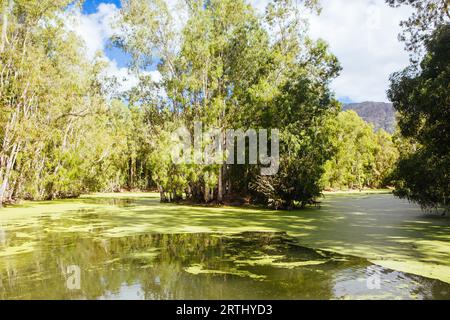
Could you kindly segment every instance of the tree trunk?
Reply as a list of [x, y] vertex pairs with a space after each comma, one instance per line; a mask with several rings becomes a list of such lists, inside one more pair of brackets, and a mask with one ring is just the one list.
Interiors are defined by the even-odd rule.
[[219, 168], [218, 184], [218, 188], [217, 201], [220, 203], [222, 203], [223, 199], [223, 166], [222, 164]]
[[2, 30], [0, 48], [0, 52], [4, 52], [6, 45], [8, 41], [7, 36], [8, 22], [8, 18], [9, 10], [11, 6], [12, 0], [10, 0], [9, 3], [9, 8], [8, 5], [5, 1], [5, 3], [3, 8], [2, 21]]
[[17, 155], [18, 151], [19, 148], [17, 144], [14, 144], [14, 145], [9, 156], [6, 164], [6, 168], [1, 178], [2, 183], [0, 187], [0, 204], [3, 204], [5, 201], [5, 194], [6, 196], [8, 190], [9, 180]]
[[207, 184], [206, 182], [205, 184], [204, 199], [205, 203], [209, 203], [210, 199], [210, 189], [208, 185]]
[[163, 202], [167, 202], [166, 196], [164, 191], [162, 187], [163, 186], [158, 185], [158, 189], [160, 194], [160, 202], [165, 203]]

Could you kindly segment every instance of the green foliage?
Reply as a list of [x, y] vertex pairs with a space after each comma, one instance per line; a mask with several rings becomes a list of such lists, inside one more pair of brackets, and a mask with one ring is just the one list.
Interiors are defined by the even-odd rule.
[[[2, 1], [1, 73], [0, 120], [1, 151], [0, 156], [0, 202], [6, 202], [21, 198], [48, 199], [77, 196], [89, 191], [107, 191], [159, 189], [162, 201], [177, 201], [185, 198], [194, 202], [222, 202], [224, 198], [243, 198], [268, 206], [283, 209], [303, 207], [319, 196], [323, 186], [375, 187], [383, 185], [397, 154], [390, 136], [383, 132], [374, 133], [355, 113], [338, 114], [339, 106], [329, 88], [329, 82], [340, 73], [340, 65], [323, 40], [312, 41], [307, 35], [306, 11], [321, 12], [317, 0], [270, 1], [264, 14], [259, 14], [247, 0], [186, 1], [178, 3], [177, 12], [184, 12], [184, 20], [181, 25], [165, 0], [125, 0], [116, 26], [120, 32], [111, 39], [113, 44], [132, 56], [129, 70], [139, 81], [138, 85], [121, 96], [114, 89], [114, 82], [103, 82], [102, 73], [106, 66], [101, 55], [90, 61], [83, 54], [84, 45], [67, 27], [64, 20], [74, 13], [71, 1], [9, 1]], [[261, 176], [261, 165], [189, 164], [174, 164], [171, 158], [173, 143], [170, 133], [183, 126], [193, 135], [195, 121], [201, 121], [204, 128], [233, 129], [280, 129], [280, 167], [277, 176]], [[161, 76], [161, 81], [155, 81], [146, 69], [156, 64]]]
[[399, 124], [402, 136], [410, 140], [414, 145], [403, 153], [395, 174], [397, 191], [397, 195], [419, 203], [424, 207], [448, 206], [450, 198], [450, 126], [450, 100], [449, 95], [450, 73], [450, 24], [440, 26], [426, 43], [427, 53], [421, 63], [419, 72], [413, 68], [408, 68], [391, 76], [391, 86], [389, 92], [389, 97], [400, 115]]
[[420, 58], [424, 54], [425, 45], [431, 36], [434, 30], [440, 25], [450, 23], [449, 0], [385, 0], [391, 7], [398, 7], [402, 5], [408, 5], [414, 9], [414, 12], [408, 20], [402, 21], [400, 25], [403, 27], [403, 31], [398, 38], [406, 43], [406, 48], [410, 53], [411, 60], [414, 65], [418, 63]]
[[379, 188], [385, 186], [386, 181], [398, 157], [398, 151], [390, 135], [381, 129], [375, 133], [373, 127], [360, 118], [354, 111], [346, 111], [339, 113], [338, 117], [329, 123], [332, 128], [334, 140], [334, 147], [336, 151], [332, 159], [325, 164], [325, 172], [322, 178], [322, 184], [327, 189], [351, 189], [356, 188], [361, 189], [366, 187], [373, 188]]
[[148, 186], [148, 180], [138, 182], [139, 174], [149, 176], [144, 156], [149, 139], [143, 133], [145, 113], [120, 104], [116, 101], [107, 102], [104, 85], [99, 81], [104, 65], [100, 58], [88, 62], [83, 53], [83, 43], [65, 26], [64, 17], [73, 13], [66, 7], [74, 1], [46, 1], [3, 1], [3, 9], [0, 68], [1, 72], [0, 93], [0, 135], [2, 146], [0, 153], [0, 203], [22, 198], [37, 199], [48, 199], [77, 196], [84, 192], [99, 190], [117, 190], [121, 187]]
[[[253, 177], [253, 188], [257, 194], [257, 199], [262, 198], [264, 202], [275, 208], [288, 208], [303, 207], [321, 194], [320, 179], [323, 173], [323, 165], [331, 156], [333, 151], [331, 137], [331, 133], [326, 125], [327, 121], [335, 116], [338, 106], [332, 97], [326, 86], [327, 77], [311, 80], [303, 69], [299, 69], [299, 74], [294, 74], [286, 80], [286, 84], [280, 89], [280, 94], [270, 103], [270, 108], [265, 115], [263, 125], [280, 128], [280, 169], [277, 175], [266, 177]], [[321, 53], [325, 55], [326, 46]], [[336, 73], [339, 67], [335, 66]]]
[[2, 149], [0, 153], [0, 203], [17, 197], [36, 198], [51, 198], [59, 196], [76, 196], [84, 189], [83, 177], [89, 175], [90, 167], [85, 158], [86, 142], [89, 137], [90, 119], [96, 119], [104, 109], [101, 96], [101, 90], [96, 78], [96, 65], [88, 64], [79, 53], [80, 43], [76, 37], [65, 29], [61, 13], [70, 1], [9, 1], [9, 6], [3, 10], [0, 67], [2, 71], [0, 93]]
[[[289, 208], [304, 204], [320, 194], [319, 180], [322, 173], [322, 165], [330, 156], [329, 142], [325, 131], [321, 129], [325, 119], [334, 116], [337, 107], [328, 88], [329, 81], [337, 75], [340, 69], [336, 57], [329, 53], [327, 46], [323, 41], [313, 41], [306, 37], [304, 21], [299, 18], [303, 10], [319, 10], [317, 1], [303, 1], [301, 8], [294, 1], [276, 1], [270, 2], [264, 15], [259, 15], [247, 1], [237, 0], [188, 1], [186, 8], [186, 25], [178, 31], [165, 1], [129, 1], [125, 2], [122, 22], [123, 30], [132, 25], [134, 31], [117, 38], [116, 43], [133, 56], [133, 65], [142, 68], [154, 59], [156, 51], [162, 60], [158, 67], [163, 77], [162, 86], [168, 97], [169, 116], [155, 133], [157, 155], [152, 156], [153, 177], [161, 193], [162, 200], [178, 199], [184, 194], [193, 201], [222, 201], [222, 197], [236, 195], [245, 196], [251, 193], [255, 201], [270, 205], [274, 198], [280, 198], [276, 207]], [[224, 130], [232, 128], [279, 128], [282, 136], [280, 173], [276, 177], [269, 179], [259, 176], [259, 168], [254, 165], [173, 165], [167, 155], [170, 149], [169, 133], [182, 123], [193, 133], [193, 121], [202, 121], [203, 125]], [[269, 183], [276, 194], [267, 194], [260, 187], [264, 183]], [[137, 95], [150, 95], [150, 91], [144, 90]]]

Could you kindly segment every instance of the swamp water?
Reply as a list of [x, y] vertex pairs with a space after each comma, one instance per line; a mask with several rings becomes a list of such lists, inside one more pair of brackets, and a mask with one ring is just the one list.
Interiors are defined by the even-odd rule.
[[[450, 285], [441, 281], [384, 268], [361, 258], [308, 248], [300, 241], [284, 232], [173, 232], [165, 234], [151, 231], [182, 224], [178, 219], [184, 219], [189, 213], [179, 212], [184, 207], [170, 206], [160, 207], [156, 199], [123, 200], [113, 199], [107, 201], [108, 207], [89, 208], [90, 205], [105, 205], [105, 200], [91, 200], [76, 202], [81, 207], [75, 209], [53, 214], [41, 214], [42, 207], [37, 207], [35, 215], [28, 213], [22, 218], [17, 214], [12, 215], [13, 219], [0, 219], [0, 299], [450, 299]], [[214, 215], [215, 223], [237, 229], [243, 218], [228, 212]], [[185, 225], [198, 226], [208, 223], [205, 210], [190, 212], [190, 221], [184, 221]], [[273, 215], [267, 215], [268, 223], [273, 224]], [[88, 203], [87, 209], [81, 206]]]
[[23, 254], [12, 259], [2, 258], [0, 265], [0, 298], [5, 299], [342, 299], [347, 298], [416, 299], [450, 299], [450, 285], [439, 281], [386, 269], [372, 264], [364, 259], [305, 248], [283, 233], [259, 233], [253, 232], [234, 235], [206, 234], [152, 234], [110, 239], [80, 238], [75, 235], [42, 237], [39, 249], [30, 254]]

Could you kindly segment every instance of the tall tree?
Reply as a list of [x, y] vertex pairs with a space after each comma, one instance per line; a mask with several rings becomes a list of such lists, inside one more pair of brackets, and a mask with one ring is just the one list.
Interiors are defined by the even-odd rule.
[[333, 157], [325, 164], [325, 171], [322, 181], [324, 187], [332, 189], [347, 189], [378, 188], [384, 186], [398, 158], [398, 151], [390, 135], [382, 129], [376, 132], [373, 131], [373, 127], [360, 118], [354, 111], [349, 110], [341, 113], [334, 119], [330, 121], [332, 140], [335, 150]]
[[400, 25], [405, 29], [399, 37], [401, 41], [404, 41], [406, 45], [406, 50], [410, 52], [411, 61], [415, 64], [418, 63], [424, 52], [426, 42], [432, 34], [435, 29], [440, 25], [445, 24], [450, 22], [450, 4], [448, 0], [385, 0], [391, 7], [398, 7], [403, 5], [407, 5], [413, 8], [414, 12], [408, 20], [402, 21]]
[[391, 78], [391, 85], [388, 95], [399, 115], [399, 125], [402, 135], [414, 143], [414, 147], [407, 154], [402, 156], [396, 171], [397, 187], [396, 194], [417, 202], [424, 207], [437, 207], [441, 205], [447, 208], [450, 202], [450, 99], [449, 91], [450, 85], [450, 25], [446, 24], [438, 27], [432, 35], [426, 42], [427, 53], [421, 63], [419, 72], [416, 68], [409, 67], [400, 72], [394, 74]]
[[49, 0], [39, 1], [9, 0], [2, 2], [3, 13], [2, 22], [2, 42], [0, 54], [0, 136], [2, 147], [0, 151], [0, 203], [8, 202], [18, 198], [39, 199], [47, 199], [76, 196], [83, 192], [94, 190], [102, 190], [107, 184], [108, 177], [107, 163], [113, 158], [114, 136], [115, 131], [108, 115], [108, 104], [105, 98], [104, 86], [100, 81], [100, 75], [104, 65], [100, 59], [88, 60], [83, 53], [83, 44], [66, 25], [66, 19], [74, 14], [74, 2], [67, 0]]
[[[205, 127], [214, 127], [223, 130], [233, 128], [283, 128], [287, 140], [296, 140], [297, 151], [289, 150], [288, 142], [284, 143], [286, 153], [291, 155], [290, 160], [285, 159], [285, 179], [290, 179], [292, 185], [299, 183], [298, 187], [285, 186], [284, 197], [294, 197], [283, 200], [285, 208], [291, 206], [300, 199], [295, 195], [298, 191], [303, 202], [320, 192], [316, 183], [320, 175], [318, 168], [327, 156], [320, 152], [324, 136], [316, 134], [326, 116], [337, 110], [327, 83], [340, 71], [337, 59], [328, 52], [326, 44], [322, 41], [313, 41], [305, 36], [305, 24], [301, 17], [302, 10], [318, 10], [317, 1], [295, 1], [287, 0], [270, 2], [265, 13], [261, 15], [245, 0], [185, 1], [186, 19], [181, 28], [174, 21], [166, 2], [158, 0], [144, 2], [129, 0], [124, 3], [122, 14], [123, 33], [115, 42], [133, 55], [133, 65], [139, 65], [142, 70], [146, 62], [158, 60], [158, 69], [162, 74], [162, 84], [167, 98], [154, 105], [159, 110], [162, 105], [170, 116], [155, 132], [162, 142], [156, 146], [158, 150], [168, 150], [167, 135], [175, 124], [185, 124], [193, 134], [195, 121], [202, 121]], [[186, 193], [189, 197], [208, 202], [212, 200], [221, 201], [223, 193], [229, 193], [233, 190], [245, 196], [249, 191], [249, 186], [259, 180], [258, 167], [253, 165], [232, 166], [220, 164], [208, 165], [173, 166], [154, 157], [154, 166], [163, 170], [164, 174], [153, 173], [161, 181], [160, 188], [164, 199], [177, 198], [176, 194]], [[171, 183], [177, 184], [176, 188], [170, 187], [169, 197], [163, 195]], [[290, 169], [299, 171], [295, 181], [289, 173]], [[316, 157], [307, 156], [306, 148], [315, 151]], [[310, 176], [308, 184], [300, 182]], [[302, 167], [302, 159], [309, 164]]]

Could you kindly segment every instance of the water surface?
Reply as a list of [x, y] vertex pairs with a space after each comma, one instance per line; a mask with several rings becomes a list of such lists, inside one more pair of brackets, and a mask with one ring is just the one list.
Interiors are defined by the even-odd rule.
[[[0, 220], [0, 299], [450, 299], [450, 285], [439, 280], [381, 267], [357, 255], [342, 254], [312, 247], [299, 236], [294, 237], [290, 233], [265, 230], [282, 219], [288, 221], [287, 230], [305, 229], [306, 217], [320, 214], [330, 231], [332, 221], [338, 235], [342, 232], [342, 219], [329, 220], [331, 201], [325, 205], [325, 210], [294, 214], [297, 219], [304, 218], [298, 225], [290, 219], [291, 213], [264, 213], [250, 212], [245, 216], [224, 210], [220, 215], [204, 208], [196, 208], [188, 214], [185, 207], [162, 206], [153, 200], [139, 199], [89, 199], [48, 204], [32, 208], [34, 213], [22, 219], [16, 214]], [[361, 208], [361, 200], [345, 201], [349, 204], [357, 207], [357, 211], [346, 211], [364, 228], [376, 228], [383, 230], [380, 225], [368, 226], [363, 224], [385, 214]], [[197, 232], [207, 224], [229, 227], [221, 232]], [[229, 230], [239, 230], [245, 223], [258, 231], [230, 233]], [[388, 235], [403, 235], [388, 227]], [[395, 218], [390, 217], [390, 225], [396, 227]], [[184, 231], [162, 233], [162, 229]], [[340, 201], [333, 204], [339, 209]], [[70, 211], [65, 204], [72, 204]], [[255, 218], [258, 213], [262, 219]], [[179, 229], [173, 229], [176, 223]]]

